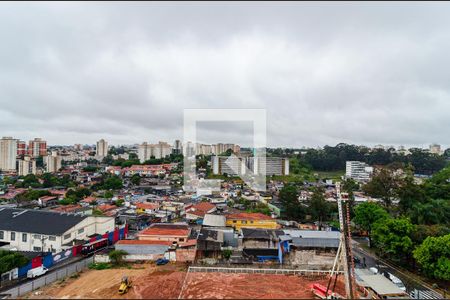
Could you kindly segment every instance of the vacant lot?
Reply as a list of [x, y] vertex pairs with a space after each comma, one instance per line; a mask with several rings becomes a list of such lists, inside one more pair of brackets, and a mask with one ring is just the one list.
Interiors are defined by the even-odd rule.
[[[58, 282], [36, 291], [29, 294], [26, 298], [31, 299], [71, 299], [75, 298], [82, 299], [90, 298], [94, 299], [117, 298], [134, 298], [138, 299], [149, 298], [157, 298], [161, 299], [174, 298], [178, 298], [182, 283], [186, 273], [183, 266], [169, 265], [158, 267], [148, 264], [136, 265], [130, 269], [126, 268], [101, 270], [89, 270], [82, 272], [78, 278], [68, 278], [62, 282]], [[119, 295], [118, 290], [121, 280], [125, 274], [131, 280], [133, 286], [126, 295]]]
[[[310, 299], [315, 297], [311, 291], [311, 284], [316, 283], [327, 284], [327, 279], [323, 277], [303, 277], [291, 275], [238, 274], [218, 273], [187, 273], [184, 266], [171, 264], [158, 267], [148, 264], [134, 266], [130, 268], [99, 270], [89, 270], [82, 272], [77, 278], [69, 278], [61, 282], [57, 282], [42, 289], [30, 293], [24, 298], [33, 299], [87, 299], [124, 298], [144, 299], [148, 298], [159, 299], [176, 299], [180, 296], [186, 299], [205, 298], [228, 299], [249, 299], [253, 298], [268, 299]], [[131, 280], [133, 286], [126, 295], [118, 295], [118, 289], [121, 279], [125, 274]], [[339, 283], [337, 287], [339, 293], [343, 294], [343, 286]]]

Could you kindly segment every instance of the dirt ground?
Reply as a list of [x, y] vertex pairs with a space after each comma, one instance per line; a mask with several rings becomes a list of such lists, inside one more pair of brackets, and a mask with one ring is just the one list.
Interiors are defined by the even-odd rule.
[[[326, 286], [328, 281], [325, 277], [315, 278], [310, 278], [291, 275], [244, 274], [206, 273], [190, 273], [187, 277], [181, 296], [183, 299], [200, 299], [198, 298], [215, 299], [314, 299], [314, 295], [311, 291], [311, 285], [314, 283], [319, 283]], [[345, 294], [342, 284], [338, 282], [337, 291], [341, 295]]]
[[[187, 275], [185, 266], [171, 264], [157, 267], [149, 264], [137, 265], [130, 268], [99, 270], [88, 270], [83, 272], [76, 278], [68, 278], [62, 282], [58, 282], [28, 294], [25, 298], [30, 299], [92, 299], [123, 298], [144, 299], [148, 298], [157, 299], [175, 299], [179, 297], [187, 299], [207, 298], [226, 299], [248, 299], [252, 298], [269, 299], [282, 299], [295, 298], [310, 299], [314, 297], [311, 291], [311, 283], [320, 283], [326, 286], [328, 280], [324, 277], [316, 278], [310, 278], [291, 275], [236, 274], [216, 273], [191, 273]], [[132, 287], [126, 295], [118, 295], [118, 288], [123, 275], [127, 275], [132, 282]], [[343, 285], [338, 283], [338, 292], [343, 294]]]
[[[78, 278], [68, 278], [62, 282], [56, 282], [53, 284], [35, 291], [27, 295], [26, 299], [92, 299], [123, 298], [146, 299], [144, 298], [163, 299], [178, 298], [186, 272], [183, 266], [169, 264], [169, 265], [156, 267], [149, 264], [136, 265], [131, 269], [126, 268], [101, 270], [88, 270], [80, 273]], [[124, 275], [131, 279], [133, 287], [124, 295], [119, 295], [118, 290], [121, 280]]]

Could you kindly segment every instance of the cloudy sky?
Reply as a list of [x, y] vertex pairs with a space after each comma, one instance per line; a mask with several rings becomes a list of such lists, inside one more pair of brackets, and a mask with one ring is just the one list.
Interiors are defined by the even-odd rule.
[[[51, 144], [93, 143], [102, 137], [114, 144], [168, 141], [183, 137], [183, 109], [188, 108], [264, 108], [267, 112], [267, 138], [269, 146], [317, 146], [342, 142], [371, 145], [377, 144], [426, 146], [433, 142], [450, 146], [450, 3], [235, 3], [113, 3], [0, 3], [0, 134], [26, 140], [41, 136]], [[235, 142], [247, 145], [251, 143], [251, 123], [200, 123], [198, 130], [199, 139], [206, 142]]]

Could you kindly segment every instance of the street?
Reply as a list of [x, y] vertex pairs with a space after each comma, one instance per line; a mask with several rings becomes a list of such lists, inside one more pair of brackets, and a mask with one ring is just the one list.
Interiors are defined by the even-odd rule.
[[[361, 247], [360, 243], [365, 243], [365, 241], [360, 239], [352, 239], [353, 249], [353, 254], [361, 259], [361, 264], [365, 258], [366, 268], [375, 267], [383, 271], [387, 271], [392, 274], [399, 278], [404, 284], [408, 293], [410, 293], [416, 289], [422, 291], [432, 291], [436, 292], [431, 285], [423, 281], [416, 277], [413, 277], [409, 275], [403, 270], [399, 268], [372, 254], [367, 252]], [[442, 294], [439, 298], [444, 298]], [[360, 264], [359, 267], [363, 267]]]

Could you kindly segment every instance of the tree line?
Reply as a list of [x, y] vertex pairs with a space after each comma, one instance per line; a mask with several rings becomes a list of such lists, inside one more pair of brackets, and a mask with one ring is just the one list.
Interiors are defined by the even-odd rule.
[[[344, 170], [346, 161], [363, 161], [370, 165], [388, 165], [394, 163], [400, 163], [412, 166], [415, 173], [427, 175], [430, 175], [444, 168], [448, 163], [450, 156], [450, 149], [446, 150], [443, 155], [432, 154], [425, 150], [418, 148], [413, 148], [409, 149], [410, 154], [401, 154], [396, 152], [394, 148], [387, 149], [373, 149], [363, 146], [358, 146], [341, 143], [334, 146], [325, 146], [321, 149], [308, 149], [304, 150], [286, 149], [277, 148], [267, 150], [268, 155], [277, 156], [290, 157], [298, 159], [301, 167], [307, 167], [316, 171], [333, 171]], [[298, 154], [293, 154], [296, 152], [301, 152]]]

